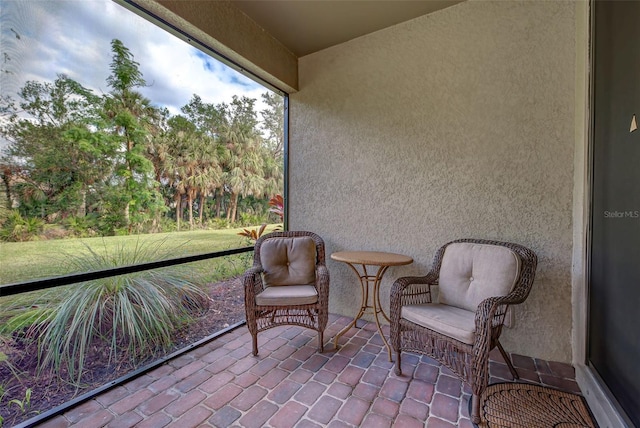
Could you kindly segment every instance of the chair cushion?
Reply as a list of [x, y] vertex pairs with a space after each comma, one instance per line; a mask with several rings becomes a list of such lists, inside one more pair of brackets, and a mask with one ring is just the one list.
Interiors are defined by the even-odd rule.
[[302, 237], [282, 237], [267, 239], [262, 243], [260, 253], [261, 264], [264, 270], [263, 279], [265, 286], [304, 285], [315, 284], [315, 273], [316, 251], [315, 243], [311, 237], [304, 236]]
[[401, 308], [401, 317], [407, 320], [467, 344], [473, 345], [475, 337], [475, 312], [470, 311], [451, 306], [440, 304], [421, 304], [417, 305], [406, 305]]
[[507, 295], [513, 288], [518, 278], [520, 269], [520, 258], [512, 251], [506, 247], [495, 245], [468, 243], [454, 243], [446, 247], [439, 275], [439, 303], [453, 306], [475, 312], [479, 304], [487, 297]]
[[272, 286], [265, 289], [259, 294], [255, 298], [257, 306], [278, 306], [301, 305], [317, 303], [318, 295], [314, 286], [310, 285], [288, 285], [286, 286]]

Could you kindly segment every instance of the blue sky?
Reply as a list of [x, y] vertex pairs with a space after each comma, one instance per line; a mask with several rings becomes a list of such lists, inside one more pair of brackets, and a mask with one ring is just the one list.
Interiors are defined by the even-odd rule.
[[257, 100], [257, 110], [262, 106], [260, 94], [268, 90], [262, 86], [110, 0], [0, 0], [0, 37], [1, 61], [0, 89], [3, 94], [17, 98], [16, 92], [29, 80], [52, 81], [62, 72], [98, 94], [109, 92], [106, 81], [110, 71], [111, 54], [110, 45], [112, 38], [120, 39], [138, 62], [148, 86], [139, 90], [156, 105], [165, 106], [175, 115], [195, 92], [207, 103], [229, 102], [233, 95], [245, 95]]

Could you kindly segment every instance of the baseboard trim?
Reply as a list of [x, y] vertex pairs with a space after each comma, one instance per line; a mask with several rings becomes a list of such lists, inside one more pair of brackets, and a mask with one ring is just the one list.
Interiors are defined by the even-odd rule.
[[618, 410], [610, 398], [608, 393], [599, 382], [597, 378], [589, 367], [585, 365], [575, 365], [576, 375], [576, 380], [589, 407], [600, 428], [633, 428], [633, 426], [628, 424]]

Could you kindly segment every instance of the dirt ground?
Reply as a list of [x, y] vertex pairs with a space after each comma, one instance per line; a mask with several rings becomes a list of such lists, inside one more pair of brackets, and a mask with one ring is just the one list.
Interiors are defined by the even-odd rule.
[[[10, 427], [33, 417], [122, 376], [136, 368], [128, 362], [106, 365], [109, 348], [94, 347], [89, 353], [85, 365], [87, 375], [80, 390], [49, 373], [42, 373], [36, 377], [36, 358], [33, 358], [33, 350], [29, 349], [19, 342], [0, 342], [0, 350], [9, 356], [10, 360], [19, 372], [19, 383], [6, 364], [0, 363], [0, 415], [5, 421], [0, 423], [0, 427]], [[245, 319], [244, 296], [241, 278], [234, 278], [229, 280], [207, 285], [207, 293], [211, 299], [208, 311], [195, 322], [176, 334], [174, 346], [162, 355], [167, 355]], [[32, 390], [29, 404], [25, 398], [27, 388]], [[141, 362], [138, 366], [149, 364], [152, 360]], [[17, 403], [10, 400], [22, 401], [24, 409]], [[1, 395], [4, 388], [4, 396]]]

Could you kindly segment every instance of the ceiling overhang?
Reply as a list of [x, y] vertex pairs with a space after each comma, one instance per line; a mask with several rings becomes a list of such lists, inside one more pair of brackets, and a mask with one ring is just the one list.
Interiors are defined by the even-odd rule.
[[464, 0], [234, 0], [230, 3], [241, 11], [299, 58], [303, 56], [353, 39], [445, 8], [459, 3]]

